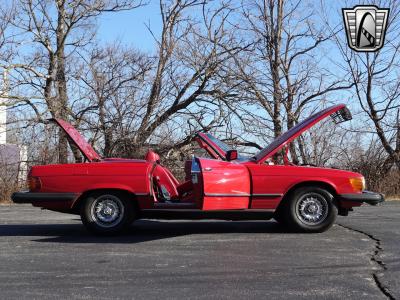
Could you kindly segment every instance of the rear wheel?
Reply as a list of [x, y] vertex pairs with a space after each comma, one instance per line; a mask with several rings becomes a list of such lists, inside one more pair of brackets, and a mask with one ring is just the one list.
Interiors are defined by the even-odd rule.
[[86, 198], [81, 208], [81, 218], [83, 223], [89, 231], [98, 234], [114, 234], [120, 232], [129, 225], [134, 219], [135, 213], [133, 203], [123, 193], [111, 192], [104, 192], [100, 193], [95, 193]]
[[332, 226], [336, 219], [338, 212], [337, 206], [335, 205], [333, 197], [328, 191], [322, 188], [309, 186], [311, 187], [304, 187], [297, 189], [291, 193], [288, 204], [284, 208], [285, 219], [292, 230], [306, 232], [314, 233], [312, 232], [322, 232], [328, 229]]

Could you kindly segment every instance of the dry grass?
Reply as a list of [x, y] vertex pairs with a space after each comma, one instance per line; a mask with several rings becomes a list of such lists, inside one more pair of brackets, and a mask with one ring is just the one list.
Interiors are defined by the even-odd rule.
[[11, 197], [12, 193], [21, 189], [22, 187], [20, 183], [18, 181], [17, 174], [18, 174], [15, 169], [15, 168], [5, 165], [1, 165], [0, 168], [0, 203], [10, 203], [11, 201]]
[[385, 200], [388, 201], [400, 201], [400, 195], [394, 195], [396, 196], [391, 196], [385, 197]]
[[386, 195], [387, 200], [400, 200], [400, 172], [396, 170], [394, 170], [382, 178], [381, 179], [371, 180], [368, 181], [367, 184], [368, 189], [372, 191], [376, 191], [382, 193]]
[[1, 184], [0, 189], [0, 204], [10, 204], [11, 202], [11, 197], [12, 193], [17, 191], [20, 190], [20, 185], [14, 181], [6, 181], [2, 179], [0, 179]]

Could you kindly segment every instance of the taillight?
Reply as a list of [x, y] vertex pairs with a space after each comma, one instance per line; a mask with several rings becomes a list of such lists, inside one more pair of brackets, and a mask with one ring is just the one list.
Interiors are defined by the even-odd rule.
[[39, 191], [41, 189], [42, 185], [39, 177], [30, 176], [29, 178], [28, 176], [28, 181], [29, 191], [33, 192], [35, 191]]

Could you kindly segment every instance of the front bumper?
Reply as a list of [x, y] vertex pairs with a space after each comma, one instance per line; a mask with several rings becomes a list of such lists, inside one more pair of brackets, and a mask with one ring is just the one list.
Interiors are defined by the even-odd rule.
[[72, 193], [49, 193], [27, 192], [17, 192], [12, 194], [11, 198], [14, 203], [30, 203], [32, 204], [44, 202], [71, 202], [75, 200], [79, 195], [80, 194]]
[[377, 205], [377, 204], [385, 201], [384, 196], [383, 194], [367, 191], [363, 191], [362, 193], [358, 194], [340, 194], [339, 196], [339, 200], [344, 201], [349, 201], [356, 202], [367, 203], [371, 205]]

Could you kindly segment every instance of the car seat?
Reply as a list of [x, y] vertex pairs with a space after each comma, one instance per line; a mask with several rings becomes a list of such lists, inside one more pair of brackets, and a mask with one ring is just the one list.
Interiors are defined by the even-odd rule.
[[149, 162], [155, 163], [156, 165], [153, 171], [153, 179], [156, 184], [159, 200], [164, 201], [175, 200], [179, 200], [181, 196], [185, 195], [194, 188], [190, 180], [180, 184], [178, 180], [174, 176], [168, 169], [160, 164], [160, 156], [151, 149], [149, 149], [145, 156], [145, 160]]

